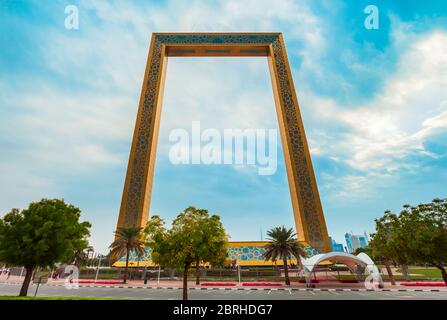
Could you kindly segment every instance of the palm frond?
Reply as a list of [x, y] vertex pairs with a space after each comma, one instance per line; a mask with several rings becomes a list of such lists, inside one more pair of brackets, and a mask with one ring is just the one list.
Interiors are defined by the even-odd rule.
[[306, 256], [306, 252], [302, 244], [298, 242], [296, 238], [296, 234], [292, 228], [287, 229], [283, 226], [281, 227], [276, 227], [268, 231], [267, 234], [270, 242], [264, 246], [265, 251], [263, 255], [265, 260], [270, 260], [274, 262], [279, 259], [284, 260], [288, 260], [294, 257], [298, 259], [301, 256]]
[[133, 251], [140, 257], [144, 254], [145, 239], [144, 238], [143, 228], [135, 227], [122, 227], [115, 232], [116, 238], [110, 246], [111, 251], [111, 255], [114, 260], [119, 258]]

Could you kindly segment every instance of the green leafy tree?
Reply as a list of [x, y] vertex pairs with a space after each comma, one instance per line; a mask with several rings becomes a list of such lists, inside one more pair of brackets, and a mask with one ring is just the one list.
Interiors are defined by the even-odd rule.
[[166, 233], [166, 230], [164, 220], [158, 215], [154, 215], [149, 218], [149, 219], [146, 224], [144, 231], [146, 238], [146, 244], [148, 247], [152, 247], [158, 239], [158, 238]]
[[165, 267], [183, 269], [183, 299], [188, 300], [188, 271], [194, 263], [198, 267], [202, 264], [209, 263], [213, 265], [223, 264], [227, 255], [226, 245], [228, 241], [228, 238], [218, 215], [209, 215], [207, 210], [188, 207], [176, 217], [172, 224], [171, 229], [165, 230], [163, 221], [157, 216], [153, 216], [148, 222], [146, 229], [148, 233], [148, 241], [147, 245], [152, 249], [152, 260], [156, 263]]
[[444, 281], [447, 285], [447, 274], [445, 268], [445, 264], [447, 261], [447, 199], [434, 199], [431, 203], [421, 204], [415, 206], [405, 205], [398, 216], [386, 211], [384, 216], [376, 221], [376, 234], [373, 234], [371, 246], [374, 252], [398, 263], [405, 267], [410, 262], [430, 264], [438, 268], [441, 272]]
[[28, 208], [23, 210], [13, 209], [0, 220], [0, 259], [14, 265], [23, 265], [27, 271], [20, 292], [20, 296], [26, 296], [33, 272], [36, 267], [53, 267], [56, 263], [68, 261], [75, 251], [82, 250], [88, 246], [89, 229], [91, 226], [89, 222], [79, 222], [81, 212], [79, 208], [70, 205], [59, 199], [44, 199], [39, 202], [31, 203]]
[[385, 266], [390, 280], [392, 285], [396, 284], [394, 276], [392, 272], [391, 267], [392, 259], [395, 255], [396, 248], [392, 238], [392, 235], [396, 226], [396, 220], [394, 215], [389, 211], [385, 211], [384, 215], [380, 218], [375, 220], [376, 228], [376, 232], [372, 234], [369, 244], [373, 256], [376, 257], [383, 262]]
[[145, 234], [142, 232], [144, 228], [134, 227], [120, 227], [115, 233], [115, 238], [114, 242], [110, 246], [111, 251], [110, 253], [114, 260], [116, 260], [124, 256], [126, 257], [126, 262], [124, 278], [124, 283], [127, 283], [128, 273], [129, 257], [132, 250], [138, 257], [142, 257], [144, 254], [145, 238]]
[[215, 215], [209, 215], [208, 210], [202, 209], [197, 209], [193, 207], [189, 207], [177, 217], [178, 222], [186, 228], [192, 227], [196, 230], [193, 241], [196, 243], [193, 250], [194, 250], [196, 273], [196, 284], [200, 284], [200, 272], [203, 264], [208, 263], [214, 266], [219, 265], [223, 265], [227, 256], [227, 252], [226, 243], [228, 242], [228, 238], [223, 227], [219, 216]]
[[297, 241], [296, 236], [292, 228], [287, 229], [284, 226], [280, 227], [276, 227], [272, 229], [267, 232], [269, 243], [264, 247], [265, 251], [263, 255], [266, 260], [271, 260], [275, 263], [280, 258], [283, 262], [285, 273], [285, 281], [286, 285], [290, 285], [290, 281], [288, 271], [288, 260], [295, 257], [300, 265], [301, 263], [300, 256], [305, 257], [306, 253], [305, 249], [302, 244]]
[[372, 251], [370, 247], [369, 248], [369, 244], [368, 246], [360, 248], [358, 248], [354, 251], [354, 255], [357, 255], [361, 253], [364, 253], [371, 257], [372, 257]]
[[399, 219], [401, 226], [401, 230], [406, 230], [402, 236], [406, 242], [405, 250], [408, 250], [408, 255], [412, 261], [423, 264], [427, 263], [432, 265], [440, 270], [444, 281], [447, 286], [447, 273], [445, 267], [445, 263], [447, 263], [447, 199], [434, 199], [431, 203], [420, 204], [414, 207], [410, 206], [406, 206], [400, 214]]

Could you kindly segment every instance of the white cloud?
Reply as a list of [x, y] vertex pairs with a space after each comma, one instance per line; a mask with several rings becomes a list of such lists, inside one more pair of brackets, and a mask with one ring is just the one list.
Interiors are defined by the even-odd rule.
[[414, 140], [423, 141], [433, 135], [439, 132], [445, 131], [447, 127], [447, 103], [443, 102], [445, 103], [440, 104], [445, 106], [446, 111], [442, 112], [435, 116], [427, 119], [423, 121], [422, 125], [422, 129], [415, 133], [412, 137]]
[[[366, 191], [369, 179], [378, 184], [389, 178], [390, 174], [399, 170], [413, 170], [418, 169], [408, 156], [419, 154], [423, 156], [437, 157], [425, 149], [424, 144], [434, 134], [447, 131], [447, 60], [447, 32], [434, 31], [436, 32], [421, 35], [417, 37], [409, 35], [406, 49], [400, 58], [395, 71], [384, 82], [383, 87], [369, 101], [357, 106], [342, 106], [332, 99], [319, 98], [316, 94], [303, 93], [305, 107], [313, 111], [308, 113], [313, 119], [307, 125], [312, 136], [311, 144], [316, 156], [335, 157], [358, 172], [358, 175], [344, 177], [338, 185], [344, 187], [342, 193], [352, 195], [351, 191]], [[311, 124], [320, 123], [319, 128], [314, 130]], [[365, 183], [362, 189], [357, 188], [360, 182]], [[399, 43], [403, 41], [401, 36]]]
[[52, 180], [37, 174], [32, 166], [24, 166], [23, 163], [15, 163], [2, 160], [0, 162], [1, 195], [0, 208], [0, 216], [8, 212], [13, 208], [23, 208], [27, 207], [30, 200], [38, 199], [48, 197], [49, 194], [53, 194], [55, 190], [55, 186]]
[[[23, 143], [18, 146], [19, 150], [25, 150], [28, 158], [24, 159], [25, 163], [31, 162], [36, 166], [55, 169], [69, 166], [72, 173], [98, 164], [118, 164], [127, 157], [110, 150], [110, 144], [122, 141], [127, 141], [131, 135], [131, 121], [132, 116], [124, 106], [127, 98], [97, 96], [83, 93], [73, 96], [59, 92], [54, 88], [48, 88], [37, 86], [38, 92], [26, 92], [17, 97], [13, 97], [9, 102], [15, 111], [2, 129], [7, 139], [13, 142], [19, 138]], [[122, 126], [127, 119], [129, 126]], [[22, 128], [19, 132], [15, 131], [18, 127]]]

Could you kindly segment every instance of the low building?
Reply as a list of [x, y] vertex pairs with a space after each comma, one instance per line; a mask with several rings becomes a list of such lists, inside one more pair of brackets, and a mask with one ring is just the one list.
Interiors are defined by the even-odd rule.
[[[265, 245], [269, 242], [265, 241], [237, 241], [228, 243], [228, 260], [227, 258], [228, 265], [253, 266], [264, 266], [283, 265], [283, 262], [278, 260], [275, 264], [271, 261], [266, 261], [263, 256]], [[129, 267], [146, 267], [156, 266], [151, 260], [150, 250], [146, 248], [145, 254], [140, 258], [137, 257], [133, 251], [130, 255], [129, 262]], [[303, 242], [308, 257], [309, 257], [320, 253], [308, 244]], [[114, 267], [124, 267], [126, 262], [124, 257], [123, 257], [113, 264]], [[297, 265], [296, 259], [291, 259], [288, 263]]]

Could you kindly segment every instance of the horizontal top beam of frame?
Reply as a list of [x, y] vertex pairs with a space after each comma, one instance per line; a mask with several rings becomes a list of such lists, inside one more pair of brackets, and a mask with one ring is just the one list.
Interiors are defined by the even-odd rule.
[[242, 57], [265, 56], [269, 56], [270, 52], [269, 46], [265, 45], [243, 45], [239, 44], [213, 45], [170, 45], [166, 46], [166, 55], [169, 57], [204, 57], [208, 56], [213, 57]]

